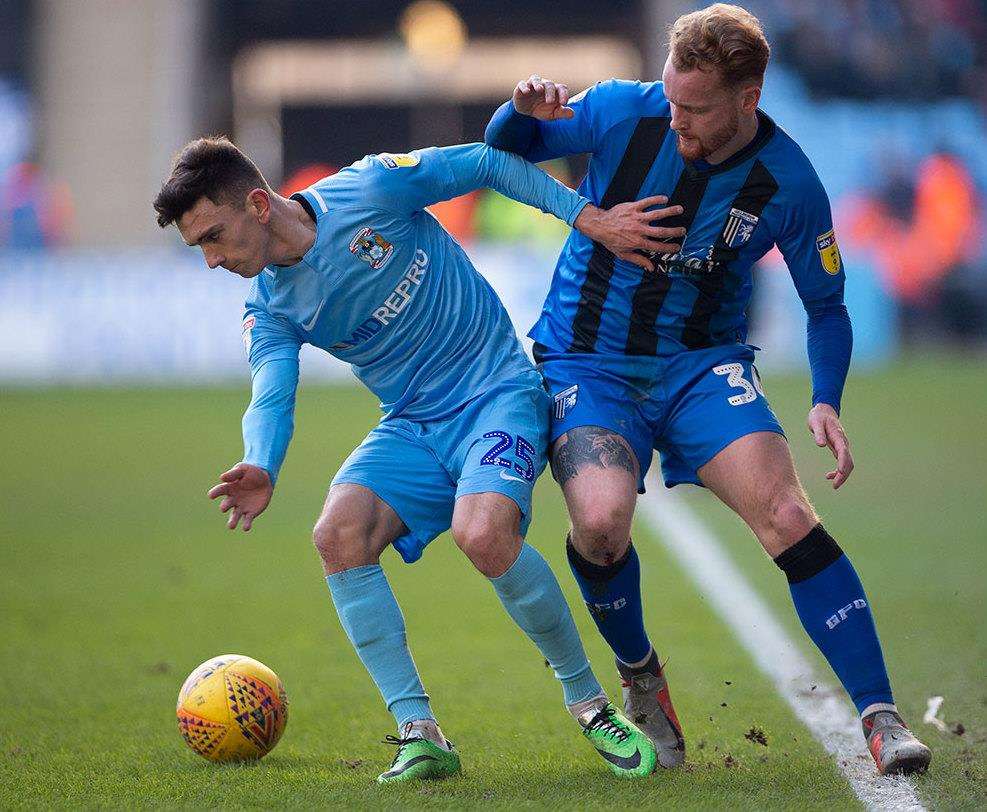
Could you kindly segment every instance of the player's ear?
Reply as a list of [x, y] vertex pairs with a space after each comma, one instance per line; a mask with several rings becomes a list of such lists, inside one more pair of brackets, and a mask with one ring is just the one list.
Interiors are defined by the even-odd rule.
[[271, 204], [270, 195], [266, 190], [259, 188], [255, 188], [247, 195], [247, 210], [262, 224], [267, 224], [270, 218], [271, 210]]
[[744, 88], [742, 92], [742, 107], [745, 112], [751, 114], [755, 111], [759, 103], [761, 95], [761, 87], [758, 85], [751, 85]]

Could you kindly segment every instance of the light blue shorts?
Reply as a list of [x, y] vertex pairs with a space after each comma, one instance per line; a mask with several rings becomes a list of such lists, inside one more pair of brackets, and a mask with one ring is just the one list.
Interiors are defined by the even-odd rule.
[[395, 511], [410, 531], [392, 543], [407, 564], [418, 560], [428, 543], [450, 527], [456, 498], [473, 493], [497, 492], [511, 498], [520, 508], [522, 537], [531, 521], [531, 499], [534, 482], [546, 466], [550, 399], [537, 372], [533, 371], [500, 383], [466, 404], [455, 414], [436, 421], [415, 421], [399, 418], [383, 420], [346, 459], [331, 484], [354, 483], [370, 489]]

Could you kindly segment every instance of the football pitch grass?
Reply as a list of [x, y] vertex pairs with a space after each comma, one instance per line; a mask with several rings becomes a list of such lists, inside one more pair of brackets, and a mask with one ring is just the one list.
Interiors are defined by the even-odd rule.
[[[462, 752], [464, 774], [445, 783], [381, 788], [372, 783], [394, 754], [381, 740], [393, 723], [338, 624], [309, 536], [331, 474], [377, 419], [375, 400], [357, 387], [301, 387], [294, 440], [274, 501], [249, 534], [229, 533], [205, 491], [241, 452], [239, 424], [247, 389], [7, 390], [0, 395], [3, 433], [0, 610], [3, 702], [0, 708], [0, 806], [465, 807], [853, 808], [860, 805], [834, 763], [812, 738], [643, 523], [634, 530], [642, 561], [648, 627], [668, 667], [671, 690], [689, 742], [688, 767], [633, 783], [614, 780], [562, 708], [560, 690], [537, 652], [508, 619], [490, 587], [444, 535], [410, 568], [390, 550], [382, 560], [406, 616], [412, 649], [444, 730]], [[803, 429], [808, 383], [803, 376], [767, 379], [766, 390], [792, 441], [803, 479], [827, 525], [858, 567], [874, 607], [899, 706], [935, 754], [931, 772], [915, 782], [928, 808], [983, 808], [987, 803], [987, 704], [985, 610], [987, 451], [982, 412], [987, 376], [983, 359], [929, 358], [850, 378], [844, 412], [858, 467], [845, 488], [834, 494], [823, 479], [829, 454], [816, 449]], [[292, 700], [286, 732], [276, 751], [257, 765], [218, 767], [192, 754], [179, 737], [173, 709], [178, 689], [189, 670], [208, 657], [229, 652], [251, 655], [278, 671]], [[698, 490], [687, 499], [803, 648], [815, 656], [791, 609], [784, 579], [739, 521]], [[563, 585], [598, 676], [613, 696], [618, 690], [611, 657], [583, 608], [564, 558], [565, 513], [556, 487], [546, 474], [539, 483], [530, 541], [546, 555]], [[942, 695], [946, 734], [921, 722], [928, 696]], [[818, 673], [836, 683], [821, 661]]]

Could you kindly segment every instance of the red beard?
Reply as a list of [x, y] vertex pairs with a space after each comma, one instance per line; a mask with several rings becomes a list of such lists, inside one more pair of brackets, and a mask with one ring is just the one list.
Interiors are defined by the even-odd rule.
[[693, 138], [685, 139], [679, 134], [677, 141], [677, 147], [680, 154], [686, 161], [694, 161], [706, 158], [717, 151], [734, 138], [739, 130], [739, 117], [734, 117], [734, 119], [704, 139]]

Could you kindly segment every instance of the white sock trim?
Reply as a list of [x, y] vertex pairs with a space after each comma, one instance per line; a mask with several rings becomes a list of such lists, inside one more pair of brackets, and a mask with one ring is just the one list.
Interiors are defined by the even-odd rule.
[[608, 704], [609, 700], [606, 694], [602, 692], [591, 699], [567, 705], [567, 709], [577, 720], [589, 710], [598, 710]]
[[436, 721], [431, 719], [426, 719], [422, 720], [414, 720], [405, 724], [403, 729], [399, 730], [399, 735], [407, 739], [412, 733], [416, 733], [435, 744], [447, 750], [449, 749], [448, 743], [443, 734]]
[[625, 666], [632, 669], [640, 668], [647, 664], [655, 652], [652, 646], [649, 650], [648, 654], [640, 661], [633, 663], [626, 663], [618, 658], [617, 658], [620, 663]]
[[874, 713], [881, 712], [892, 712], [898, 714], [898, 710], [895, 704], [883, 703], [873, 703], [867, 707], [859, 714], [862, 719]]

